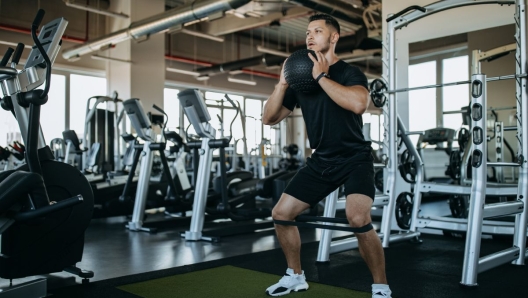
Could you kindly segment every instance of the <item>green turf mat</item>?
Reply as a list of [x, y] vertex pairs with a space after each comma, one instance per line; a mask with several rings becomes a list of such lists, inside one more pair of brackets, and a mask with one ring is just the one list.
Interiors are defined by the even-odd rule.
[[[230, 266], [219, 267], [161, 278], [117, 287], [120, 289], [145, 298], [156, 298], [175, 297], [198, 298], [211, 297], [220, 298], [224, 297], [235, 298], [270, 297], [265, 294], [265, 289], [279, 280], [281, 276]], [[312, 297], [353, 298], [371, 298], [370, 293], [356, 291], [338, 287], [309, 282], [310, 287], [308, 291], [290, 294], [288, 297], [310, 298]]]

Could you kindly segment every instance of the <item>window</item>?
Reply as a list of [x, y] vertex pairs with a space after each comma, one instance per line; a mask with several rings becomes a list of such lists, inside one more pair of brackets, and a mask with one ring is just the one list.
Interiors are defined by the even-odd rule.
[[9, 112], [2, 110], [0, 110], [1, 115], [0, 120], [0, 146], [5, 147], [9, 144], [16, 140], [22, 142], [22, 138], [20, 134], [20, 130], [17, 122], [15, 117]]
[[[442, 60], [442, 84], [468, 80], [469, 75], [468, 72], [468, 55]], [[467, 85], [456, 85], [454, 86], [447, 86], [442, 88], [443, 106], [443, 111], [454, 111], [461, 110], [462, 107], [469, 105], [469, 90]], [[447, 114], [443, 116], [443, 127], [459, 130], [462, 125], [462, 119], [461, 114]]]
[[179, 128], [180, 103], [177, 95], [180, 91], [176, 89], [166, 88], [164, 90], [164, 103], [163, 110], [167, 113], [168, 117], [167, 128], [170, 130], [178, 132], [177, 126]]
[[81, 139], [84, 134], [84, 125], [85, 121], [87, 100], [92, 96], [105, 95], [107, 94], [107, 82], [106, 78], [71, 74], [70, 79], [70, 129], [75, 131]]
[[261, 142], [262, 138], [262, 124], [261, 120], [262, 110], [262, 101], [255, 99], [246, 99], [246, 133], [248, 148], [249, 151], [259, 146]]
[[[48, 102], [41, 107], [41, 114], [40, 121], [45, 140], [49, 144], [52, 139], [58, 138], [62, 138], [62, 133], [65, 129], [65, 119], [66, 113], [65, 109], [66, 97], [66, 77], [63, 75], [59, 75], [51, 74], [51, 84], [48, 96]], [[38, 88], [43, 90], [44, 85]]]
[[[437, 127], [436, 126], [436, 88], [429, 88], [427, 89], [417, 90], [409, 92], [409, 131], [421, 131]], [[436, 61], [426, 62], [409, 66], [409, 77], [408, 84], [410, 88], [420, 86], [436, 84]], [[418, 135], [411, 135], [410, 137], [413, 143], [416, 144], [418, 139]]]
[[370, 140], [372, 142], [371, 146], [374, 150], [378, 150], [380, 147], [380, 142], [382, 142], [383, 131], [384, 117], [382, 114], [379, 115], [367, 113], [362, 114], [364, 126], [369, 126], [370, 131], [370, 135], [366, 135], [364, 136], [366, 140]]
[[[48, 102], [41, 107], [40, 121], [45, 140], [49, 143], [53, 138], [62, 138], [62, 132], [65, 128], [65, 104], [66, 100], [65, 96], [66, 78], [64, 75], [51, 74], [51, 84], [48, 96]], [[18, 124], [14, 116], [10, 113], [6, 111], [1, 111], [2, 115], [0, 122], [0, 146], [4, 147], [16, 140], [23, 142]], [[44, 89], [44, 84], [43, 83], [38, 89]]]
[[[237, 146], [236, 150], [238, 154], [242, 154], [244, 144], [242, 138], [244, 137], [240, 112], [239, 112], [237, 116], [237, 110], [228, 102], [223, 103], [228, 107], [223, 109], [223, 115], [225, 126], [225, 135], [227, 136], [232, 135], [232, 143], [237, 142]], [[244, 108], [243, 103], [244, 98], [241, 96], [233, 95], [229, 95], [230, 99], [232, 99], [236, 104], [238, 103], [243, 112]], [[233, 120], [232, 131], [230, 133], [230, 125]]]

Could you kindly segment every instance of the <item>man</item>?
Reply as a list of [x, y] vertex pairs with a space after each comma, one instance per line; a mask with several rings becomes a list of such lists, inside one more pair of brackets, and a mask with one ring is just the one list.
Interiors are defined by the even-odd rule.
[[[264, 124], [273, 125], [283, 120], [298, 105], [302, 110], [311, 147], [315, 152], [307, 160], [307, 165], [299, 170], [287, 187], [273, 210], [272, 215], [275, 220], [292, 221], [303, 211], [316, 204], [341, 185], [345, 186], [347, 218], [351, 226], [361, 231], [356, 233], [360, 253], [367, 264], [373, 277], [372, 298], [391, 297], [391, 292], [386, 279], [384, 253], [380, 239], [371, 224], [370, 213], [375, 193], [373, 161], [371, 154], [371, 143], [364, 140], [362, 132], [362, 115], [367, 109], [369, 102], [368, 83], [366, 77], [357, 67], [351, 66], [338, 58], [335, 53], [335, 48], [340, 32], [339, 24], [332, 16], [317, 14], [310, 17], [306, 35], [307, 48], [316, 52], [317, 59], [307, 54], [314, 63], [312, 75], [321, 88], [318, 92], [306, 93], [296, 92], [289, 88], [282, 70], [279, 82], [266, 102], [262, 119]], [[286, 258], [288, 267], [286, 274], [278, 283], [269, 287], [265, 292], [271, 296], [282, 296], [294, 291], [303, 291], [308, 289], [304, 273], [301, 268], [300, 257], [301, 240], [297, 227], [275, 224], [276, 233]]]

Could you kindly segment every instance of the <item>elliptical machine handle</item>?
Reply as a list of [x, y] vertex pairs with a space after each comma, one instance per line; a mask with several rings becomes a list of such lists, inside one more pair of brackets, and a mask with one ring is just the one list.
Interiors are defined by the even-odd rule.
[[14, 53], [14, 55], [11, 63], [15, 65], [17, 65], [19, 62], [22, 54], [24, 50], [24, 44], [19, 42]]
[[1, 61], [0, 62], [0, 67], [4, 67], [6, 66], [14, 51], [13, 48], [9, 47], [6, 51], [6, 52], [3, 57]]
[[43, 9], [39, 9], [33, 21], [32, 26], [33, 27], [38, 28], [40, 25], [45, 14], [45, 11]]
[[77, 195], [77, 196], [60, 201], [56, 203], [52, 204], [33, 210], [19, 213], [15, 215], [13, 219], [17, 222], [25, 222], [42, 217], [61, 210], [77, 205], [83, 202], [83, 198], [81, 195]]

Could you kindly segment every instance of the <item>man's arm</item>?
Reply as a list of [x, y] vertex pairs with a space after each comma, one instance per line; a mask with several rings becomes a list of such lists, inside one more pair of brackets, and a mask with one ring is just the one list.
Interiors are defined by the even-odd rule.
[[[278, 123], [288, 116], [291, 112], [290, 110], [283, 106], [283, 102], [286, 91], [288, 87], [288, 84], [285, 79], [284, 72], [284, 66], [281, 71], [279, 82], [275, 87], [273, 92], [265, 103], [262, 118], [262, 123], [265, 125], [274, 125]], [[287, 59], [282, 63], [285, 64]]]
[[319, 80], [319, 83], [322, 88], [333, 101], [343, 108], [351, 111], [358, 115], [362, 115], [367, 109], [369, 104], [369, 93], [365, 87], [360, 85], [350, 86], [344, 86], [328, 78], [324, 77]]
[[288, 116], [292, 112], [282, 105], [286, 90], [288, 86], [283, 84], [279, 83], [275, 87], [273, 92], [265, 103], [262, 118], [262, 123], [265, 125], [274, 125], [278, 123]]
[[[362, 115], [366, 110], [368, 106], [370, 97], [368, 91], [365, 87], [360, 85], [350, 86], [344, 86], [323, 76], [318, 82], [322, 88], [333, 101], [343, 108], [351, 111], [358, 115]], [[315, 80], [322, 72], [328, 73], [329, 68], [329, 64], [324, 55], [320, 52], [315, 52], [317, 59], [311, 55], [307, 55], [314, 63], [312, 74]]]

